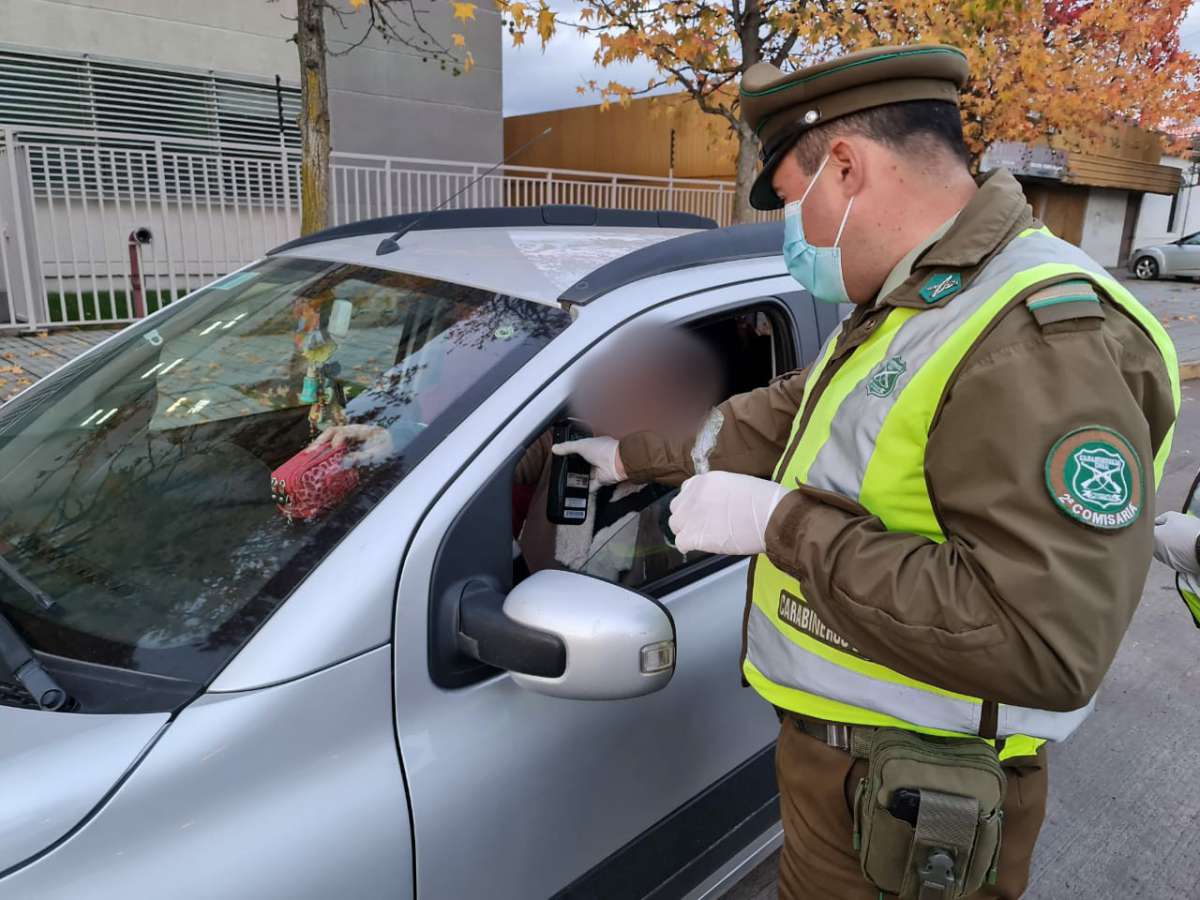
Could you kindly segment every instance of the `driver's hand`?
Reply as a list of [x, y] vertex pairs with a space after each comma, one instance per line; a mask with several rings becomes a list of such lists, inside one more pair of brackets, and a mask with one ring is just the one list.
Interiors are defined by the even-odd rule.
[[555, 456], [579, 455], [593, 466], [596, 479], [600, 485], [614, 484], [626, 480], [627, 476], [619, 456], [618, 441], [610, 437], [593, 437], [556, 444], [550, 449]]
[[356, 445], [356, 449], [346, 454], [344, 461], [347, 466], [369, 465], [382, 463], [392, 456], [394, 447], [390, 432], [381, 426], [365, 424], [349, 424], [327, 428], [310, 446], [311, 450], [329, 444], [336, 449], [348, 443]]

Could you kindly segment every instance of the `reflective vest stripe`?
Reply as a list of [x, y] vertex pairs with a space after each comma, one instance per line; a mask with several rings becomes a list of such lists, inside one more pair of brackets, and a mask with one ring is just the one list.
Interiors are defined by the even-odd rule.
[[[798, 430], [803, 419], [803, 412], [806, 408], [813, 389], [825, 367], [828, 363], [844, 326], [844, 320], [830, 334], [820, 352], [816, 361], [806, 374], [801, 403], [797, 413], [794, 417], [786, 447], [791, 447], [796, 438]], [[772, 477], [777, 480], [781, 477], [782, 469], [788, 459], [786, 453], [780, 457]]]
[[[818, 452], [828, 441], [833, 420], [847, 396], [886, 356], [890, 343], [902, 326], [920, 311], [913, 309], [896, 309], [891, 312], [876, 331], [858, 346], [817, 400], [794, 452], [788, 468], [799, 482], [809, 483], [809, 469]], [[822, 371], [814, 371], [814, 375], [819, 378]], [[855, 489], [849, 496], [858, 496]], [[825, 487], [824, 482], [813, 486]], [[795, 480], [787, 486], [795, 487]], [[811, 375], [809, 381], [816, 384]]]
[[1186, 573], [1176, 573], [1176, 580], [1177, 589], [1191, 613], [1196, 624], [1200, 627], [1200, 586], [1193, 577]]
[[[874, 333], [854, 349], [814, 402], [811, 394], [833, 356], [834, 338], [826, 345], [806, 381], [803, 404], [792, 425], [791, 451], [776, 468], [776, 478], [789, 487], [801, 483], [854, 498], [892, 530], [922, 535], [933, 541], [945, 541], [928, 493], [924, 465], [928, 434], [941, 399], [959, 366], [989, 326], [1017, 298], [1040, 283], [1080, 275], [1096, 283], [1151, 334], [1164, 357], [1177, 391], [1174, 351], [1160, 325], [1119, 285], [1082, 252], [1041, 229], [1027, 229], [984, 266], [964, 291], [943, 307], [925, 310], [893, 308]], [[817, 717], [854, 724], [892, 725], [936, 733], [977, 733], [982, 701], [917, 681], [859, 656], [844, 639], [830, 631], [807, 605], [798, 581], [775, 567], [764, 554], [755, 561], [747, 637], [746, 679], [775, 705]], [[1008, 737], [1002, 758], [1036, 751], [1042, 737], [1061, 741], [1089, 714], [1092, 704], [1068, 713], [1000, 706], [998, 735]], [[802, 436], [796, 433], [812, 401]], [[1159, 455], [1169, 453], [1169, 439]]]
[[[770, 618], [757, 605], [752, 608], [748, 637], [756, 651], [750, 654], [755, 671], [773, 687], [783, 689], [772, 702], [784, 708], [794, 708], [795, 697], [787, 694], [801, 693], [822, 698], [834, 720], [851, 724], [890, 725], [943, 734], [971, 734], [979, 732], [982, 702], [978, 699], [942, 691], [886, 669], [886, 677], [871, 676], [860, 669], [876, 665], [860, 660], [865, 666], [848, 667], [831, 661], [823, 654], [808, 652], [796, 654], [781, 644], [794, 638], [770, 622]], [[1091, 712], [1095, 699], [1085, 707], [1065, 713], [1001, 705], [997, 734], [1004, 737], [1031, 733], [1050, 740], [1064, 740]], [[827, 719], [815, 711], [806, 698], [804, 714]], [[784, 660], [787, 666], [776, 670], [773, 665]], [[896, 710], [904, 710], [903, 720], [895, 715]]]

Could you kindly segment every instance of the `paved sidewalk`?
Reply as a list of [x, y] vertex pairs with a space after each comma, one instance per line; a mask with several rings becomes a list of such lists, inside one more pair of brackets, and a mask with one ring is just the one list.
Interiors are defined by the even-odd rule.
[[0, 402], [5, 401], [115, 332], [109, 329], [60, 330], [29, 335], [0, 335]]
[[1200, 283], [1184, 280], [1137, 281], [1123, 271], [1113, 270], [1113, 274], [1163, 323], [1175, 344], [1181, 367], [1193, 363], [1197, 364], [1192, 371], [1184, 370], [1185, 377], [1200, 377]]

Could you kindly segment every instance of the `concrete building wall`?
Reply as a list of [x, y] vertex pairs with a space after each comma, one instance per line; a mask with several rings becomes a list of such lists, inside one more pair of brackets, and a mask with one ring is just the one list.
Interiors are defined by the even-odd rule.
[[[475, 62], [473, 70], [455, 76], [448, 64], [444, 71], [436, 62], [422, 62], [421, 53], [400, 44], [373, 36], [346, 56], [331, 56], [329, 64], [330, 102], [335, 149], [342, 152], [390, 155], [474, 162], [497, 162], [502, 156], [503, 141], [500, 16], [492, 4], [479, 3], [475, 22], [454, 21], [450, 3], [422, 0], [422, 24], [436, 36], [462, 33]], [[363, 37], [364, 17], [344, 16], [345, 29], [334, 17], [327, 20], [327, 35], [332, 53]]]
[[[463, 33], [476, 62], [473, 71], [456, 76], [435, 64], [423, 63], [418, 51], [373, 36], [345, 56], [332, 56], [329, 63], [330, 103], [335, 151], [493, 163], [500, 158], [503, 141], [501, 105], [501, 26], [498, 12], [480, 3], [475, 22], [456, 22], [449, 3], [422, 0], [422, 25], [448, 44], [453, 31]], [[286, 41], [294, 32], [295, 0], [84, 0], [0, 0], [0, 40], [32, 51], [92, 55], [120, 61], [202, 71], [272, 82], [278, 74], [286, 84], [299, 85], [299, 67], [295, 45]], [[361, 38], [368, 25], [365, 13], [329, 17], [326, 31], [333, 54]]]
[[1124, 222], [1128, 191], [1093, 187], [1089, 192], [1083, 225], [1081, 248], [1104, 266], [1117, 266]]
[[297, 49], [285, 40], [295, 27], [284, 16], [295, 17], [295, 0], [268, 3], [263, 0], [53, 0], [0, 0], [0, 16], [2, 40], [35, 50], [97, 55], [105, 57], [274, 80], [276, 73], [292, 84], [298, 83]]
[[[1171, 221], [1172, 196], [1146, 194], [1142, 202], [1134, 242], [1135, 246], [1174, 241], [1185, 235], [1200, 231], [1200, 188], [1184, 186], [1175, 200], [1175, 222]], [[1185, 182], [1192, 179], [1191, 165], [1187, 160], [1171, 157], [1164, 157], [1161, 163], [1182, 170]]]

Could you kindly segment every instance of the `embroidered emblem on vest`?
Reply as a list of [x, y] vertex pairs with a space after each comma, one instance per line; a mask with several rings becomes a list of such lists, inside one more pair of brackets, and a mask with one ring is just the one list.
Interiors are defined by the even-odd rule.
[[891, 395], [895, 390], [900, 377], [906, 372], [907, 366], [902, 357], [896, 356], [885, 361], [876, 367], [866, 385], [867, 392], [872, 396], [880, 398], [885, 398]]
[[1088, 426], [1070, 432], [1054, 444], [1046, 460], [1045, 469], [1047, 487], [1056, 504], [1066, 514], [1087, 526], [1102, 530], [1115, 530], [1131, 526], [1140, 516], [1144, 503], [1144, 475], [1140, 459], [1131, 444], [1118, 432], [1099, 426]]
[[919, 295], [930, 305], [961, 290], [962, 286], [962, 279], [960, 273], [940, 273], [932, 276], [919, 291]]

